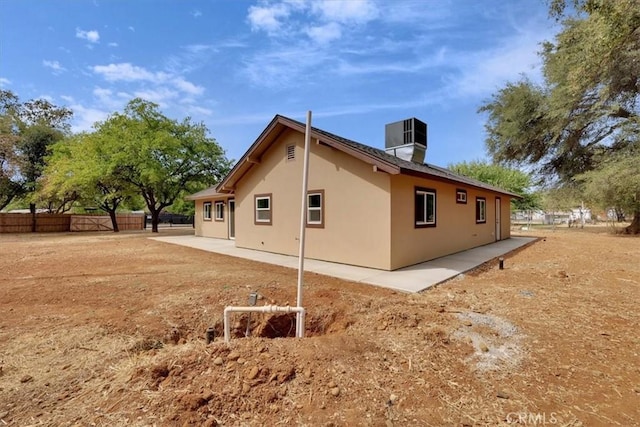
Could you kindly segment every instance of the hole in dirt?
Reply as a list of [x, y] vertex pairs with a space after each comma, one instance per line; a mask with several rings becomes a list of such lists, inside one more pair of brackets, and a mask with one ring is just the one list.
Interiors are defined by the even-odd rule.
[[261, 337], [268, 338], [295, 337], [296, 327], [296, 314], [282, 314], [280, 315], [275, 315], [271, 316], [264, 322], [257, 327], [255, 331], [256, 335]]
[[[260, 316], [243, 314], [234, 316], [231, 320], [230, 332], [233, 338], [242, 338], [246, 337], [247, 327], [249, 321], [249, 336], [267, 338], [274, 338], [295, 337], [296, 327], [296, 313], [287, 313], [285, 314], [267, 314]], [[318, 336], [340, 332], [348, 328], [354, 322], [350, 319], [344, 318], [341, 313], [331, 312], [325, 312], [321, 315], [307, 316], [305, 323], [305, 337]], [[224, 326], [222, 321], [218, 321], [213, 326], [216, 340], [224, 335]]]

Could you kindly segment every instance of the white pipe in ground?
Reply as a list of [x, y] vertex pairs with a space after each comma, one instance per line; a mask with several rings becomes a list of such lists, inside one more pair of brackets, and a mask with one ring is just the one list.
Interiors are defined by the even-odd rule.
[[[304, 266], [306, 226], [307, 219], [308, 191], [308, 176], [311, 135], [311, 126], [312, 112], [308, 110], [307, 115], [305, 133], [305, 143], [303, 161], [302, 191], [301, 200], [301, 215], [300, 224], [299, 247], [298, 279], [297, 283], [297, 307], [302, 308], [303, 294]], [[304, 337], [305, 324], [304, 323], [304, 315], [298, 312], [296, 319], [296, 336], [301, 338]]]
[[[231, 312], [248, 312], [273, 313], [277, 312], [286, 313], [296, 313], [304, 326], [305, 309], [302, 307], [280, 306], [268, 305], [259, 307], [253, 306], [229, 306], [224, 309], [224, 339], [227, 344], [230, 340], [230, 322], [229, 317]], [[299, 330], [296, 330], [296, 337], [302, 337], [303, 333], [301, 334]]]

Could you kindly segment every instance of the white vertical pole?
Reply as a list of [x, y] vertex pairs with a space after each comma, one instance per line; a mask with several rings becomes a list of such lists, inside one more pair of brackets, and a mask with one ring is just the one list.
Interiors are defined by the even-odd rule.
[[[301, 216], [299, 242], [299, 260], [298, 271], [297, 294], [297, 307], [302, 308], [303, 286], [304, 262], [305, 240], [307, 208], [308, 175], [309, 159], [309, 154], [311, 142], [311, 124], [312, 112], [308, 110], [307, 114], [305, 136], [304, 156], [303, 165], [302, 189], [301, 202]], [[300, 338], [304, 337], [304, 313], [297, 312], [296, 336]]]

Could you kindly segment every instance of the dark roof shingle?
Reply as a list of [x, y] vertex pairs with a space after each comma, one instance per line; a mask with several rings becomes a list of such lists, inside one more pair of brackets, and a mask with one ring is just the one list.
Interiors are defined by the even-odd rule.
[[[401, 169], [401, 173], [414, 172], [445, 180], [501, 193], [519, 198], [522, 196], [489, 184], [455, 173], [448, 169], [426, 163], [420, 164], [402, 159], [398, 157], [388, 153], [383, 150], [362, 144], [314, 127], [312, 127], [312, 131], [325, 136], [365, 154], [376, 158], [381, 161], [395, 165]], [[303, 123], [287, 118], [287, 119], [295, 122], [304, 127]]]

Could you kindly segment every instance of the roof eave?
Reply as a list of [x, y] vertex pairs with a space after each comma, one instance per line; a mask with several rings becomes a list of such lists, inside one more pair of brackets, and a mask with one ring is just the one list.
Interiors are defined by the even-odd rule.
[[485, 191], [489, 191], [500, 194], [508, 196], [512, 198], [517, 198], [521, 200], [522, 196], [512, 193], [508, 191], [493, 187], [490, 188], [481, 184], [477, 185], [457, 180], [453, 178], [448, 178], [428, 173], [429, 172], [422, 172], [406, 168], [400, 168], [402, 174], [424, 178], [447, 183], [451, 183], [462, 186], [468, 186], [479, 189]]

